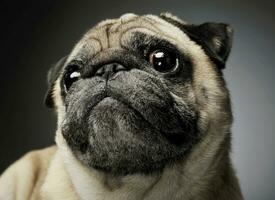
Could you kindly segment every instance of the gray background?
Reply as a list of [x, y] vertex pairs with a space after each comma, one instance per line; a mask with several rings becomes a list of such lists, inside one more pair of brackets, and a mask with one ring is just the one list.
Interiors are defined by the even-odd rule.
[[102, 19], [116, 17], [126, 12], [133, 12], [138, 14], [149, 13], [157, 14], [163, 11], [169, 11], [190, 22], [199, 23], [210, 21], [228, 22], [234, 27], [235, 35], [233, 49], [225, 70], [225, 77], [231, 90], [235, 120], [233, 126], [233, 159], [244, 195], [248, 200], [275, 200], [274, 188], [275, 184], [275, 165], [274, 102], [274, 79], [275, 75], [273, 63], [274, 59], [274, 6], [271, 1], [190, 1], [167, 1], [147, 1], [143, 0], [135, 1], [114, 1], [109, 0], [91, 1], [48, 1], [1, 1], [1, 38], [0, 53], [1, 63], [0, 84], [1, 88], [0, 107], [0, 173], [10, 164], [29, 150], [44, 147], [54, 143], [55, 115], [43, 106], [43, 97], [46, 90], [46, 73], [50, 65], [69, 52], [75, 43], [87, 29]]

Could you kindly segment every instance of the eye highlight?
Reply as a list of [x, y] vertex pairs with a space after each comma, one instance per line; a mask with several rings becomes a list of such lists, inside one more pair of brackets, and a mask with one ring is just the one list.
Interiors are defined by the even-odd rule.
[[67, 71], [66, 71], [64, 76], [63, 79], [63, 83], [65, 92], [67, 93], [74, 82], [78, 81], [80, 79], [81, 75], [79, 66], [75, 65], [70, 65], [72, 66], [69, 66]]
[[176, 71], [179, 65], [179, 59], [176, 54], [167, 50], [163, 49], [159, 49], [154, 51], [149, 54], [149, 61], [150, 63], [154, 68], [156, 70], [163, 73], [172, 72]]

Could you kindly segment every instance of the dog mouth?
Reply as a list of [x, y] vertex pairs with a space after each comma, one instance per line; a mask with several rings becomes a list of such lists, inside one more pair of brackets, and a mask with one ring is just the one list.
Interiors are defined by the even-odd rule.
[[[161, 127], [155, 125], [153, 120], [144, 113], [140, 111], [141, 110], [135, 108], [128, 102], [124, 99], [118, 98], [116, 96], [106, 95], [106, 96], [94, 103], [95, 104], [91, 107], [90, 112], [91, 113], [95, 110], [99, 111], [100, 112], [108, 112], [108, 110], [116, 106], [113, 106], [118, 104], [121, 106], [117, 109], [123, 110], [125, 107], [128, 112], [124, 112], [123, 114], [126, 115], [130, 115], [134, 116], [134, 120], [130, 121], [127, 122], [132, 122], [131, 124], [135, 123], [137, 119], [143, 123], [145, 123], [149, 128], [154, 130], [163, 136], [171, 143], [177, 146], [180, 146], [186, 142], [187, 136], [186, 134], [183, 134], [183, 130], [186, 130], [186, 126], [184, 127], [183, 128], [183, 123], [181, 123], [177, 126], [177, 130], [172, 132], [172, 131], [166, 132], [160, 128]], [[188, 131], [188, 135], [193, 133], [191, 129]], [[93, 117], [95, 117], [95, 115], [91, 114], [89, 114]], [[156, 116], [159, 117], [161, 116]]]
[[[127, 110], [130, 110], [144, 121], [150, 124], [150, 126], [160, 132], [166, 132], [167, 134], [182, 135], [182, 134], [178, 132], [182, 132], [181, 130], [185, 129], [179, 115], [172, 102], [168, 103], [168, 105], [157, 104], [156, 102], [151, 102], [142, 101], [142, 97], [129, 98], [129, 96], [125, 95], [114, 90], [112, 88], [106, 87], [106, 89], [100, 94], [93, 96], [93, 100], [89, 106], [87, 113], [91, 113], [96, 109], [100, 108], [101, 111], [108, 112], [108, 109], [111, 109], [114, 103], [119, 102], [121, 107], [116, 109], [122, 109], [127, 108]], [[123, 113], [126, 115], [129, 113]]]
[[[84, 120], [91, 115], [96, 119], [101, 114], [94, 115], [95, 108], [100, 108], [100, 112], [104, 112], [108, 113], [114, 104], [114, 103], [119, 102], [121, 107], [117, 107], [116, 110], [121, 110], [125, 109], [132, 112], [132, 114], [137, 116], [143, 121], [149, 124], [154, 129], [169, 138], [174, 138], [173, 143], [179, 143], [184, 140], [186, 133], [192, 135], [194, 131], [195, 119], [194, 115], [190, 112], [189, 113], [190, 108], [184, 105], [179, 106], [175, 104], [175, 100], [169, 92], [158, 79], [149, 75], [144, 72], [131, 70], [131, 72], [118, 73], [116, 78], [106, 81], [96, 80], [90, 87], [89, 83], [82, 86], [85, 90], [78, 88], [70, 101], [67, 109], [69, 114], [68, 118], [72, 118], [72, 122], [76, 118], [81, 118], [78, 120]], [[128, 124], [130, 126], [136, 124], [135, 120]], [[124, 117], [130, 113], [123, 113]]]
[[72, 92], [65, 98], [66, 106], [66, 117], [61, 127], [63, 136], [75, 154], [77, 158], [90, 167], [117, 174], [129, 174], [138, 172], [149, 173], [156, 170], [160, 170], [168, 163], [180, 159], [190, 148], [191, 143], [194, 143], [192, 135], [196, 132], [195, 126], [196, 122], [193, 114], [186, 114], [194, 112], [189, 107], [181, 105], [177, 105], [174, 98], [169, 92], [156, 78], [148, 76], [142, 72], [135, 72], [123, 72], [114, 79], [108, 81], [107, 83], [99, 79], [85, 80], [78, 85], [74, 86]]

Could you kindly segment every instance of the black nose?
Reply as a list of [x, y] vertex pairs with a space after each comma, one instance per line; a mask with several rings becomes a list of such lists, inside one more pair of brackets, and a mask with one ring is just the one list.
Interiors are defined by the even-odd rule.
[[105, 65], [104, 65], [99, 68], [95, 73], [95, 76], [100, 76], [106, 79], [108, 79], [115, 75], [117, 72], [122, 71], [127, 69], [122, 65], [118, 63], [110, 63]]

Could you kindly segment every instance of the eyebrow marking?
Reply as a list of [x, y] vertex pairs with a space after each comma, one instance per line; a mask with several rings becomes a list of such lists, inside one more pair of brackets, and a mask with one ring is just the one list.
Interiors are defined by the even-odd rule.
[[[151, 27], [150, 28], [146, 27], [143, 25], [138, 25], [130, 27], [129, 27], [121, 32], [120, 37], [120, 42], [121, 44], [121, 39], [125, 33], [133, 29], [147, 29], [152, 32], [163, 32], [152, 22], [156, 22], [152, 20], [151, 20], [148, 18], [144, 16], [138, 16], [138, 17], [131, 20], [127, 21], [127, 23], [122, 24], [125, 25], [131, 23], [129, 22], [136, 21], [137, 19], [137, 18], [142, 20], [145, 21], [151, 25]], [[120, 26], [121, 27], [122, 23]]]
[[130, 31], [135, 29], [139, 30], [137, 29], [147, 29], [147, 30], [152, 32], [155, 33], [155, 30], [142, 26], [132, 26], [134, 27], [130, 27], [124, 30], [121, 34], [119, 39], [119, 43], [122, 47], [123, 46], [122, 43], [122, 39], [125, 34]]

